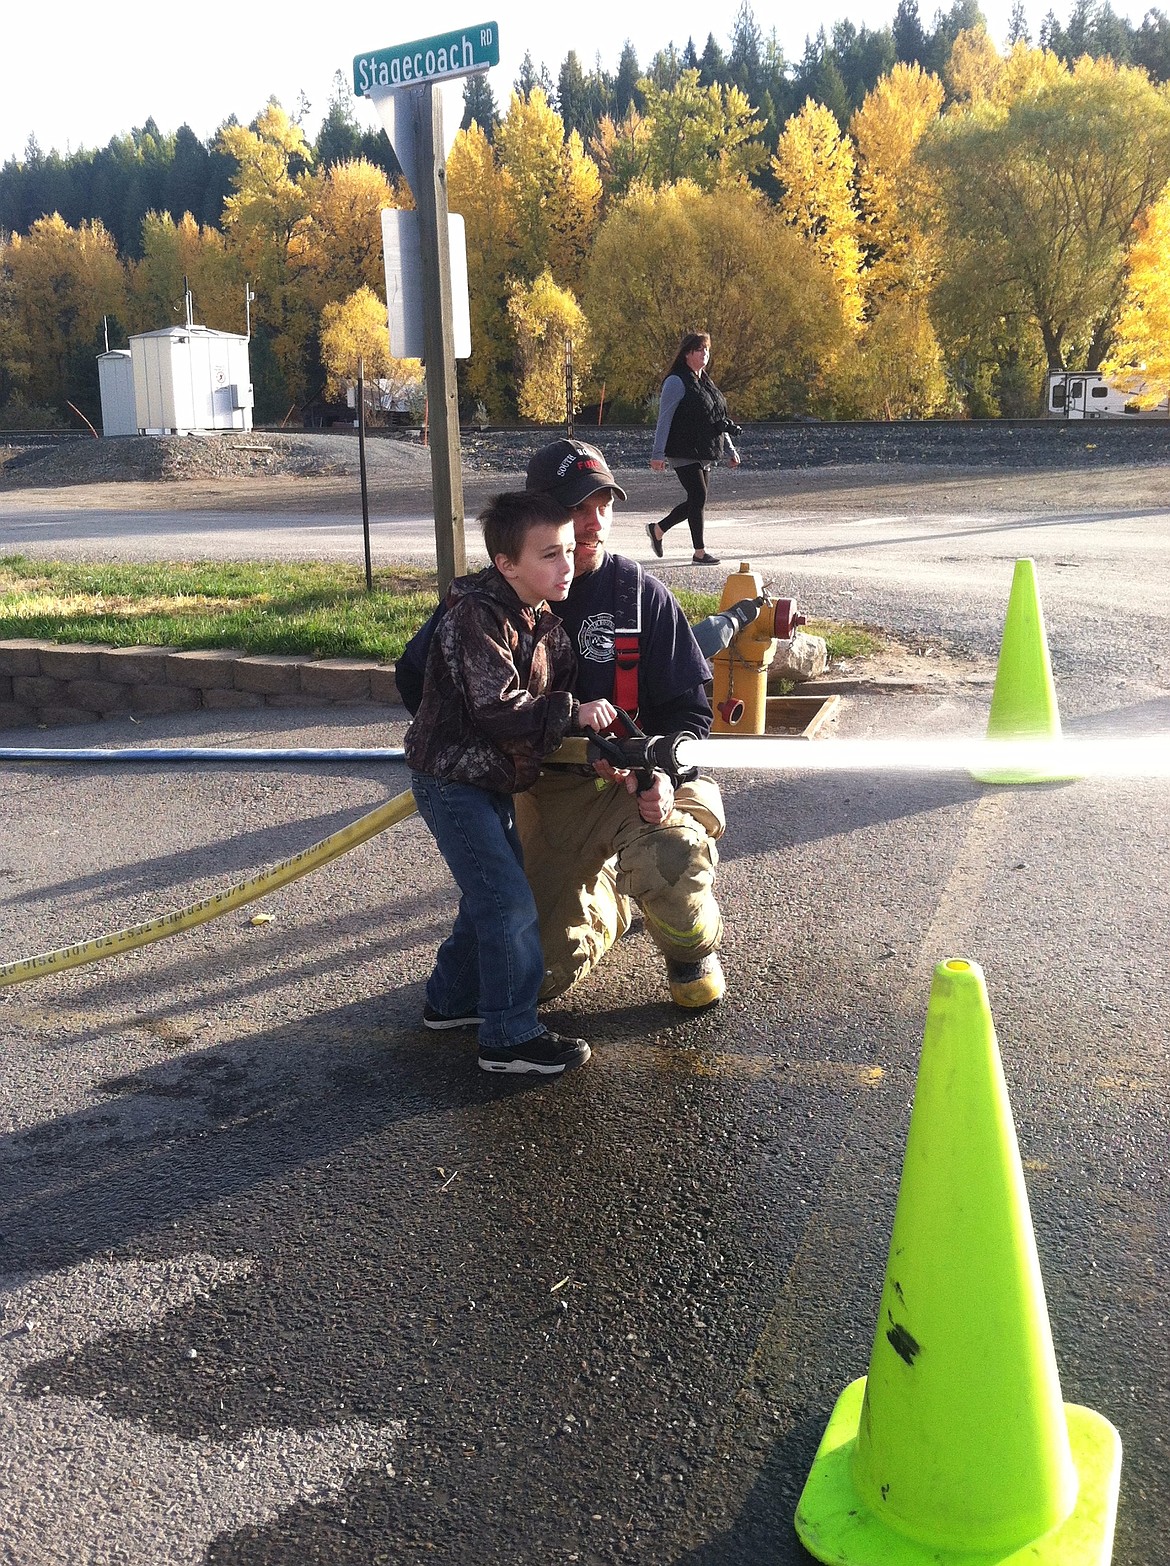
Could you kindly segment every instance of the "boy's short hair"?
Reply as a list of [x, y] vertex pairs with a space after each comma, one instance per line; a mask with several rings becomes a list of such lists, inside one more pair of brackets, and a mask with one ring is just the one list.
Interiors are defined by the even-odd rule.
[[513, 563], [519, 558], [526, 536], [534, 526], [545, 524], [561, 526], [573, 520], [567, 508], [547, 493], [532, 491], [517, 491], [498, 494], [490, 499], [478, 518], [482, 528], [486, 548], [491, 561], [501, 554]]

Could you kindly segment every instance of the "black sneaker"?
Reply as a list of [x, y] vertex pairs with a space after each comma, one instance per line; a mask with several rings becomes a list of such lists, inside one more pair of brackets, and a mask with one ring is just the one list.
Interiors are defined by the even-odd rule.
[[534, 1038], [521, 1044], [499, 1048], [486, 1048], [481, 1045], [479, 1052], [479, 1067], [485, 1071], [507, 1073], [535, 1073], [554, 1075], [587, 1062], [591, 1054], [590, 1046], [583, 1040], [568, 1037], [546, 1030]]
[[428, 1004], [424, 1004], [422, 1019], [425, 1027], [432, 1030], [441, 1030], [477, 1027], [483, 1020], [476, 1014], [449, 1015], [439, 1012]]
[[720, 563], [720, 558], [706, 552], [693, 556], [692, 564], [707, 564], [712, 565]]
[[646, 525], [646, 529], [653, 552], [659, 558], [664, 558], [663, 541], [658, 535], [656, 531], [656, 524], [651, 523]]

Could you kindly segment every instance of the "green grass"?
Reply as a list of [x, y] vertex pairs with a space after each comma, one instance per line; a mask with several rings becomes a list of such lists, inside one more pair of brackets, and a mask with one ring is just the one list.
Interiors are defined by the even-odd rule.
[[848, 623], [837, 623], [820, 619], [810, 619], [804, 629], [811, 635], [821, 636], [826, 640], [829, 662], [858, 657], [869, 656], [880, 651], [887, 644], [881, 634], [872, 628]]
[[366, 592], [364, 570], [338, 564], [226, 563], [135, 565], [74, 565], [13, 556], [0, 559], [0, 638], [43, 638], [61, 642], [92, 642], [118, 646], [149, 645], [180, 649], [231, 648], [247, 652], [397, 659], [411, 634], [432, 610], [436, 597], [435, 574], [403, 567], [374, 572], [374, 592]]
[[[363, 570], [348, 565], [226, 562], [107, 565], [62, 563], [12, 556], [0, 558], [0, 639], [39, 638], [64, 643], [97, 643], [115, 646], [159, 646], [178, 649], [232, 648], [249, 653], [361, 657], [393, 662], [436, 602], [435, 574], [402, 566], [374, 572], [374, 591], [367, 594]], [[880, 637], [862, 627], [815, 621], [807, 629], [826, 638], [830, 659], [863, 655], [882, 646]], [[677, 597], [691, 622], [716, 611], [719, 595], [678, 590]]]

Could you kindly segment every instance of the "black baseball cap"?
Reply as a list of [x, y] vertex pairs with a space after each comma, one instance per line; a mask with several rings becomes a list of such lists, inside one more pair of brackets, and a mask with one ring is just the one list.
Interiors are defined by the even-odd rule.
[[600, 489], [608, 487], [623, 501], [627, 498], [625, 491], [618, 485], [600, 450], [593, 445], [572, 439], [562, 438], [541, 448], [534, 453], [527, 466], [526, 489], [548, 493], [569, 510]]

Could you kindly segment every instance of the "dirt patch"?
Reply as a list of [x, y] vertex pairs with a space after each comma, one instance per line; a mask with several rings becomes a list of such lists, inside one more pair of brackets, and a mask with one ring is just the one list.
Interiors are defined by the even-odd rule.
[[997, 662], [941, 639], [917, 641], [902, 635], [896, 638], [872, 627], [883, 639], [883, 646], [871, 654], [832, 662], [822, 678], [798, 689], [810, 695], [817, 690], [887, 689], [893, 691], [928, 690], [957, 685], [988, 688], [994, 681]]

